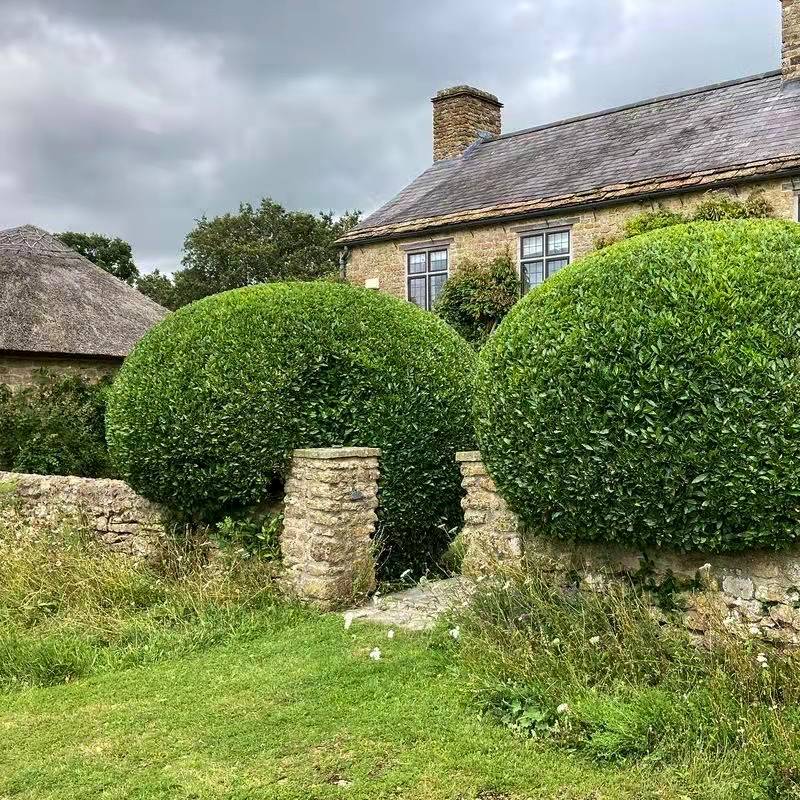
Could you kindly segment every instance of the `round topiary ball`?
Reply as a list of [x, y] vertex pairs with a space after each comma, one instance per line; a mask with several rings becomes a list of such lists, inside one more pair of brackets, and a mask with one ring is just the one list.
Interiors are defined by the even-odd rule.
[[379, 535], [385, 548], [387, 574], [432, 563], [448, 544], [448, 532], [459, 518], [460, 478], [453, 454], [473, 441], [470, 414], [471, 384], [475, 358], [473, 349], [442, 321], [406, 302], [345, 284], [321, 282], [260, 285], [212, 296], [177, 311], [148, 333], [125, 361], [108, 400], [107, 429], [111, 456], [121, 475], [141, 494], [180, 513], [212, 521], [231, 511], [261, 503], [285, 474], [295, 447], [366, 446], [381, 448]]
[[776, 221], [733, 221], [682, 225], [645, 234], [593, 254], [553, 277], [516, 306], [480, 355], [474, 407], [478, 439], [489, 470], [510, 505], [533, 531], [576, 540], [725, 552], [786, 545], [800, 536], [800, 224]]

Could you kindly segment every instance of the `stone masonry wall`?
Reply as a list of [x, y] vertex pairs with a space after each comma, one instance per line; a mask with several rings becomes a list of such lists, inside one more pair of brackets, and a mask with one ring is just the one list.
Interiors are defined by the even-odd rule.
[[478, 138], [479, 132], [486, 132], [498, 137], [501, 132], [501, 113], [502, 105], [494, 95], [467, 86], [458, 86], [440, 91], [433, 99], [433, 161], [450, 158], [460, 155]]
[[498, 567], [519, 565], [522, 557], [522, 533], [516, 517], [498, 493], [495, 485], [482, 461], [479, 452], [468, 451], [456, 453], [456, 460], [459, 464], [462, 476], [462, 487], [465, 491], [462, 503], [464, 514], [464, 525], [461, 533], [466, 547], [461, 572], [468, 577], [477, 577], [492, 571]]
[[159, 508], [137, 494], [125, 482], [108, 479], [95, 479], [65, 476], [47, 476], [5, 472], [0, 472], [0, 493], [11, 500], [6, 507], [0, 506], [0, 516], [21, 514], [36, 527], [51, 524], [66, 516], [72, 516], [96, 535], [98, 540], [114, 551], [137, 557], [151, 558], [157, 557], [164, 534]]
[[[571, 214], [539, 218], [498, 225], [458, 229], [434, 235], [433, 241], [449, 241], [449, 261], [451, 271], [456, 270], [463, 259], [487, 259], [508, 249], [513, 259], [518, 260], [519, 236], [522, 229], [547, 225], [555, 227], [563, 223], [571, 224], [572, 238], [572, 257], [574, 261], [593, 251], [598, 238], [615, 237], [621, 234], [626, 220], [643, 212], [663, 206], [674, 211], [692, 211], [707, 195], [699, 192], [661, 199], [657, 202], [631, 203]], [[357, 285], [364, 286], [366, 281], [378, 278], [379, 290], [406, 300], [406, 253], [410, 243], [424, 245], [428, 240], [417, 237], [352, 247], [347, 266], [347, 279]], [[797, 193], [800, 189], [800, 181], [777, 180], [730, 189], [733, 194], [745, 199], [752, 191], [761, 190], [773, 206], [777, 218], [797, 220]]]
[[677, 585], [678, 599], [685, 610], [683, 621], [687, 628], [699, 635], [711, 633], [721, 625], [740, 635], [784, 645], [800, 646], [800, 547], [779, 551], [753, 551], [741, 554], [723, 555], [652, 550], [646, 552], [617, 546], [573, 543], [533, 535], [518, 528], [516, 517], [497, 492], [477, 453], [458, 453], [466, 492], [462, 505], [465, 512], [465, 574], [482, 574], [510, 565], [535, 569], [551, 576], [554, 581], [592, 591], [601, 590], [614, 580], [645, 579], [654, 586], [664, 585], [667, 580]]
[[800, 0], [781, 0], [782, 6], [783, 39], [782, 56], [782, 72], [784, 80], [791, 81], [800, 79]]
[[33, 355], [27, 356], [9, 355], [0, 353], [0, 384], [7, 384], [11, 389], [35, 385], [39, 373], [44, 370], [55, 375], [77, 374], [94, 382], [117, 371], [121, 365], [123, 359], [100, 359], [56, 357]]
[[284, 523], [281, 542], [284, 570], [283, 586], [299, 599], [326, 610], [349, 605], [375, 588], [375, 572], [372, 538], [375, 529], [379, 472], [378, 463], [379, 450], [370, 448], [299, 449], [295, 451], [289, 476], [285, 484]]

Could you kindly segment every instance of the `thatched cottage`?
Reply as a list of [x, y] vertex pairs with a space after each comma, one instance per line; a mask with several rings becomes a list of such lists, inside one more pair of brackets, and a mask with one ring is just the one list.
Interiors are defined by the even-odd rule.
[[145, 296], [95, 265], [48, 233], [31, 225], [0, 231], [0, 383], [16, 386], [31, 384], [42, 367], [54, 373], [73, 372], [93, 379], [115, 371], [139, 339], [169, 312]]
[[782, 0], [783, 54], [781, 70], [510, 133], [501, 132], [501, 104], [495, 96], [464, 85], [441, 91], [433, 99], [433, 166], [339, 241], [346, 247], [346, 273], [350, 281], [398, 296], [430, 309], [448, 276], [462, 259], [491, 256], [507, 248], [514, 255], [525, 288], [535, 286], [566, 265], [594, 249], [597, 242], [618, 235], [625, 220], [660, 204], [674, 210], [691, 210], [711, 189], [746, 195], [761, 189], [779, 217], [798, 221], [798, 196], [800, 192], [800, 0]]

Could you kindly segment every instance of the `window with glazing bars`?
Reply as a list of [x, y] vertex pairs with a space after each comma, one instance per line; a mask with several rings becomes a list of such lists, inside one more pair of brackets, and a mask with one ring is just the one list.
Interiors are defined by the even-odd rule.
[[407, 254], [407, 299], [425, 310], [431, 310], [443, 287], [448, 277], [448, 251], [444, 249], [426, 251]]
[[571, 235], [569, 230], [564, 230], [520, 236], [520, 269], [523, 288], [523, 292], [540, 285], [548, 278], [570, 263], [571, 257]]

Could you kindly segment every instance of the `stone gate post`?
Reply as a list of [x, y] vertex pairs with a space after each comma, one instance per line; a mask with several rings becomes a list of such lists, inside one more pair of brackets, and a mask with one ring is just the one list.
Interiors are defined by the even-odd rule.
[[462, 507], [464, 511], [464, 526], [462, 532], [466, 545], [462, 569], [463, 574], [472, 577], [493, 572], [503, 566], [517, 566], [521, 564], [523, 549], [522, 535], [517, 518], [497, 491], [495, 484], [482, 461], [480, 451], [466, 451], [455, 454], [463, 478], [462, 485], [466, 493], [462, 500]]
[[285, 484], [285, 508], [281, 547], [285, 571], [283, 580], [285, 589], [300, 600], [326, 610], [342, 607], [367, 594], [375, 588], [375, 569], [372, 536], [375, 530], [379, 469], [378, 464], [379, 450], [374, 448], [349, 448], [302, 449], [294, 451], [289, 477]]

